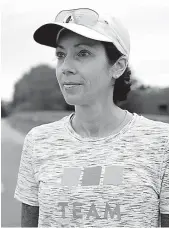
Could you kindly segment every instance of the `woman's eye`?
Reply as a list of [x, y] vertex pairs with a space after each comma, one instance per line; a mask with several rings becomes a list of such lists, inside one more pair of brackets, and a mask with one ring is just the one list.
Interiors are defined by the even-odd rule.
[[90, 55], [90, 52], [86, 50], [83, 50], [79, 52], [78, 55], [78, 56], [85, 57]]
[[65, 57], [65, 54], [62, 52], [56, 52], [56, 56], [59, 60], [60, 59]]

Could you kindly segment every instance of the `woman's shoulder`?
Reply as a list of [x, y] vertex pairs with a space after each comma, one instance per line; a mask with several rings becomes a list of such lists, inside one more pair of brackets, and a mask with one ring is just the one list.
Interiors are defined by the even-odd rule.
[[[157, 128], [163, 128], [169, 130], [169, 116], [168, 118], [166, 117], [164, 121], [163, 121], [162, 117], [160, 120], [160, 116], [158, 117], [151, 115], [140, 115], [140, 124], [142, 124], [146, 126]], [[168, 123], [167, 121], [168, 119]]]
[[159, 117], [158, 119], [153, 118], [153, 115], [151, 118], [143, 115], [139, 115], [137, 114], [138, 117], [136, 123], [137, 130], [144, 133], [146, 135], [148, 135], [149, 134], [153, 136], [154, 135], [158, 136], [163, 135], [167, 138], [168, 137], [169, 139], [169, 123], [161, 121], [160, 121]]
[[32, 128], [27, 134], [27, 136], [30, 136], [37, 139], [38, 138], [46, 138], [52, 135], [52, 134], [56, 134], [64, 130], [64, 125], [66, 122], [69, 116], [65, 116], [59, 120], [52, 122], [39, 125]]

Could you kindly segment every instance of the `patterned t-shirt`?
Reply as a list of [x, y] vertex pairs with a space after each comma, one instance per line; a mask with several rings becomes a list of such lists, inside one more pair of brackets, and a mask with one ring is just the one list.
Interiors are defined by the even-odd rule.
[[158, 121], [154, 121], [134, 113], [131, 121], [118, 133], [101, 138], [91, 138], [83, 137], [75, 132], [70, 123], [70, 119], [74, 112], [60, 120], [32, 128], [25, 137], [18, 176], [17, 184], [14, 197], [18, 200], [26, 204], [34, 206], [39, 206], [39, 216], [38, 227], [86, 227], [84, 228], [101, 227], [158, 227], [159, 223], [159, 213], [169, 214], [169, 124]]

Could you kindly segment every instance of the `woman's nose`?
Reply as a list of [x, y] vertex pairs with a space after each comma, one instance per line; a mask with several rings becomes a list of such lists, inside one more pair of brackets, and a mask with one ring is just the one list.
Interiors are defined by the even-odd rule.
[[70, 58], [65, 58], [63, 63], [62, 66], [61, 70], [63, 74], [67, 75], [71, 74], [75, 74], [76, 72], [75, 68], [73, 64], [73, 63], [72, 59], [71, 61]]

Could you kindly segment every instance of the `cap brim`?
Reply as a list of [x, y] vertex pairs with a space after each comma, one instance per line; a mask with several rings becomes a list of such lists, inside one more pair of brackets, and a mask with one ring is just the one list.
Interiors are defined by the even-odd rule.
[[57, 35], [61, 28], [65, 28], [78, 34], [88, 38], [100, 41], [111, 42], [113, 41], [109, 38], [103, 35], [98, 32], [94, 31], [94, 30], [84, 26], [71, 23], [48, 23], [50, 24], [46, 24], [38, 28], [35, 32], [33, 36], [35, 41], [40, 44], [55, 48], [56, 46], [56, 39]]

